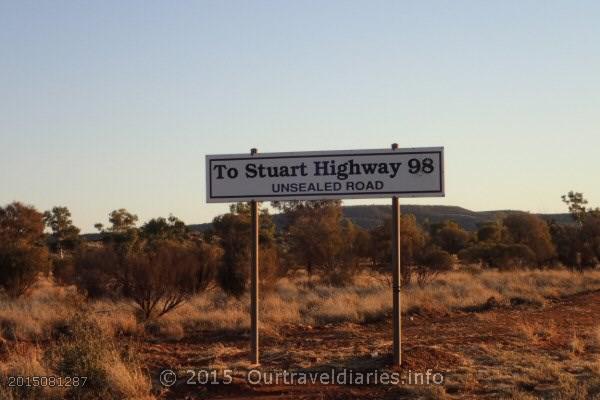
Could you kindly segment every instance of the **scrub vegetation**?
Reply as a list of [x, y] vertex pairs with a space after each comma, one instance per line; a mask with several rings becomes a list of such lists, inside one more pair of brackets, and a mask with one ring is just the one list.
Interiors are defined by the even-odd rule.
[[[233, 205], [229, 213], [217, 217], [207, 232], [191, 232], [178, 217], [155, 218], [139, 226], [137, 216], [122, 208], [109, 213], [109, 225], [98, 224], [99, 241], [83, 240], [66, 207], [56, 207], [44, 213], [18, 202], [0, 208], [0, 399], [141, 399], [184, 398], [198, 392], [198, 387], [163, 388], [157, 379], [162, 368], [229, 368], [247, 371], [248, 285], [250, 250], [250, 210], [246, 204]], [[415, 370], [434, 369], [445, 373], [448, 379], [441, 387], [283, 388], [283, 394], [333, 398], [593, 398], [600, 393], [600, 329], [592, 317], [600, 305], [600, 210], [587, 208], [583, 195], [571, 192], [563, 197], [573, 218], [572, 224], [549, 223], [529, 213], [514, 213], [469, 232], [453, 221], [419, 225], [411, 214], [401, 216], [402, 304], [406, 367]], [[390, 252], [391, 221], [366, 231], [343, 217], [339, 201], [275, 202], [271, 206], [283, 214], [285, 224], [276, 228], [266, 207], [260, 215], [261, 276], [261, 336], [264, 368], [284, 369], [341, 368], [374, 369], [389, 368], [391, 309]], [[236, 393], [269, 397], [261, 388], [234, 384], [228, 393], [204, 386], [204, 396], [225, 398]], [[37, 377], [87, 377], [85, 386], [35, 385], [33, 379]], [[7, 385], [16, 376], [28, 378], [29, 385]]]

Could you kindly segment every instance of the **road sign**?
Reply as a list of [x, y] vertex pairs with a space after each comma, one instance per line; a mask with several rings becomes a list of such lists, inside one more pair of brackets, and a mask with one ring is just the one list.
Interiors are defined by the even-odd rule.
[[400, 210], [399, 197], [425, 197], [444, 196], [444, 178], [443, 147], [400, 149], [394, 142], [391, 149], [276, 153], [266, 153], [258, 154], [256, 149], [251, 149], [250, 154], [206, 155], [206, 168], [207, 202], [225, 202], [250, 201], [252, 219], [251, 302], [251, 344], [250, 359], [254, 365], [259, 365], [259, 222], [257, 201], [272, 200], [302, 200], [392, 197], [392, 241], [393, 365], [401, 366], [401, 302], [400, 289], [401, 281]]
[[246, 201], [339, 199], [344, 198], [420, 197], [444, 196], [444, 180], [443, 147], [420, 148], [304, 152], [216, 155], [206, 155], [207, 203]]

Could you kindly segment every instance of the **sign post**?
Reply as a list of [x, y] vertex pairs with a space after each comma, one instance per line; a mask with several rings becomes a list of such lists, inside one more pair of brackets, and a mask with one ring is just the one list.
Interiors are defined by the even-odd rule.
[[414, 148], [399, 149], [397, 144], [393, 144], [391, 149], [273, 153], [258, 154], [255, 148], [248, 154], [206, 155], [206, 198], [208, 203], [231, 202], [250, 202], [252, 224], [251, 297], [251, 346], [250, 359], [254, 364], [259, 365], [259, 230], [258, 201], [312, 200], [354, 198], [392, 198], [392, 255], [393, 277], [392, 289], [393, 313], [393, 362], [395, 366], [401, 366], [401, 258], [399, 197], [444, 197], [444, 147]]
[[[260, 363], [259, 358], [259, 221], [258, 204], [256, 200], [252, 200], [250, 203], [251, 209], [252, 238], [251, 261], [251, 356], [251, 360], [254, 365], [258, 365]], [[257, 153], [257, 149], [251, 149], [251, 155], [255, 155]]]
[[[393, 312], [393, 365], [400, 366], [402, 361], [401, 350], [401, 295], [400, 290], [401, 286], [401, 241], [400, 237], [401, 233], [400, 224], [400, 211], [399, 198], [396, 196], [392, 196], [392, 233], [391, 237], [392, 253], [392, 270], [393, 277], [392, 282]], [[392, 146], [392, 150], [397, 150], [398, 146], [395, 142]]]

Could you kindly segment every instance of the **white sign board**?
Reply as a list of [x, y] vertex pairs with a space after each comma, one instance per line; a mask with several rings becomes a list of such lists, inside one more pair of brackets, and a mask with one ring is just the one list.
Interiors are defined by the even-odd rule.
[[224, 202], [279, 200], [307, 200], [353, 198], [410, 197], [421, 197], [444, 196], [443, 146], [433, 148], [418, 148], [367, 150], [272, 153], [217, 155], [206, 155], [207, 202], [212, 203]]

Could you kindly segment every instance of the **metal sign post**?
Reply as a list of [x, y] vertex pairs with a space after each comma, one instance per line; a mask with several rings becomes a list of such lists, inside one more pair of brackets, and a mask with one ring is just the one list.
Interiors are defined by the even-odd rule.
[[[401, 232], [400, 225], [400, 208], [398, 196], [392, 196], [392, 237], [391, 235], [393, 279], [392, 284], [393, 308], [393, 366], [400, 366], [402, 361], [401, 352], [401, 294], [400, 289], [401, 267], [401, 247], [400, 236]], [[391, 148], [396, 151], [398, 146], [395, 142]]]
[[[257, 365], [260, 363], [259, 358], [259, 221], [258, 204], [256, 200], [250, 201], [251, 210], [252, 238], [251, 261], [251, 306], [251, 354], [250, 358], [253, 364]], [[256, 155], [257, 149], [253, 148], [250, 155]]]

